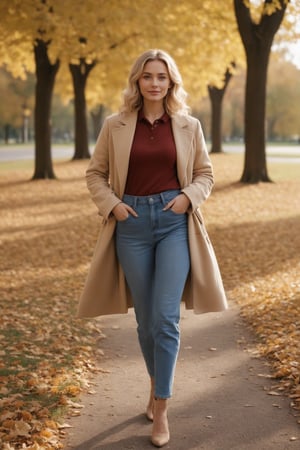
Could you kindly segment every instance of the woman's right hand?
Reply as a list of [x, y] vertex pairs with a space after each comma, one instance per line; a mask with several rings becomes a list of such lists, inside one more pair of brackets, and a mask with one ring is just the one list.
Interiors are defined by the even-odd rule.
[[135, 217], [138, 217], [138, 215], [135, 211], [135, 210], [125, 203], [122, 202], [118, 204], [113, 208], [112, 212], [114, 216], [117, 221], [123, 221], [127, 219], [129, 215], [130, 214]]

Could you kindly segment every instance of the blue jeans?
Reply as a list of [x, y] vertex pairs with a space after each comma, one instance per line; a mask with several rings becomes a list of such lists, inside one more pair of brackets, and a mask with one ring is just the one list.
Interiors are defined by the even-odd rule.
[[125, 195], [123, 201], [134, 209], [138, 215], [137, 219], [131, 215], [124, 221], [118, 221], [116, 231], [116, 245], [118, 258], [123, 270], [132, 295], [137, 323], [138, 338], [149, 375], [155, 379], [155, 396], [161, 398], [167, 398], [171, 397], [175, 368], [180, 342], [179, 322], [180, 318], [180, 304], [184, 287], [189, 270], [190, 262], [187, 228], [187, 214], [177, 214], [170, 210], [163, 211], [163, 207], [178, 194], [180, 190], [171, 190], [158, 194], [147, 196], [137, 196]]

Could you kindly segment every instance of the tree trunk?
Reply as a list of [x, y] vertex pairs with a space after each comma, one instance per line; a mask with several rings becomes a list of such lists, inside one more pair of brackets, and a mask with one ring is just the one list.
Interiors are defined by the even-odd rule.
[[[246, 54], [247, 64], [245, 101], [245, 153], [244, 168], [241, 181], [247, 183], [256, 183], [262, 181], [271, 181], [268, 175], [266, 159], [265, 113], [266, 109], [266, 94], [267, 72], [270, 52], [274, 37], [282, 21], [286, 7], [284, 0], [280, 0], [281, 9], [278, 9], [270, 15], [263, 14], [259, 23], [257, 24], [252, 21], [249, 9], [245, 5], [243, 0], [234, 0], [235, 12], [239, 30]], [[273, 0], [265, 0], [264, 4], [270, 4]]]
[[82, 58], [79, 65], [69, 64], [72, 77], [74, 90], [75, 116], [75, 150], [73, 158], [74, 160], [90, 158], [88, 143], [88, 131], [86, 107], [85, 88], [87, 79], [90, 72], [95, 65], [95, 62], [88, 64]]
[[5, 144], [8, 144], [9, 143], [10, 133], [11, 126], [9, 124], [5, 124], [4, 127], [4, 138]]
[[222, 153], [222, 104], [224, 95], [229, 82], [232, 75], [227, 68], [225, 75], [224, 81], [224, 85], [221, 89], [211, 85], [208, 86], [209, 98], [210, 96], [212, 114], [211, 121], [211, 138], [212, 142], [211, 153]]
[[267, 140], [270, 141], [275, 140], [276, 136], [275, 127], [277, 123], [277, 118], [278, 117], [274, 116], [270, 118], [269, 118], [267, 122], [267, 134], [266, 132]]
[[259, 46], [252, 52], [248, 51], [247, 60], [247, 69], [245, 107], [245, 154], [244, 169], [241, 180], [243, 182], [255, 183], [261, 181], [270, 181], [267, 171], [266, 154], [265, 148], [266, 144], [265, 121], [267, 69], [269, 56], [269, 51], [262, 49], [263, 45]]
[[59, 61], [57, 60], [55, 64], [51, 64], [47, 54], [48, 44], [41, 40], [37, 40], [34, 49], [36, 68], [36, 90], [35, 97], [36, 99], [34, 115], [35, 138], [35, 169], [33, 179], [52, 179], [56, 177], [53, 170], [51, 154], [51, 104], [55, 78], [57, 72], [59, 67]]

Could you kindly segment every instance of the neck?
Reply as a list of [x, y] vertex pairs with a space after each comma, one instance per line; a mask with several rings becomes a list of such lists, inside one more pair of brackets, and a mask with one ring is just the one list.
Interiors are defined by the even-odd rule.
[[144, 103], [143, 110], [145, 117], [151, 122], [153, 122], [161, 117], [165, 112], [163, 105], [164, 104], [154, 104]]

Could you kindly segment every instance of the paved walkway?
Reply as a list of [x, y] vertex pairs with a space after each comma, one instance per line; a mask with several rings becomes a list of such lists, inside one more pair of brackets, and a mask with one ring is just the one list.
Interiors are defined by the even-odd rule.
[[[268, 367], [264, 361], [253, 357], [248, 350], [253, 338], [238, 315], [238, 309], [234, 307], [224, 313], [197, 315], [183, 309], [181, 327], [182, 332], [181, 349], [178, 361], [174, 389], [174, 394], [169, 406], [169, 420], [171, 439], [165, 449], [182, 450], [295, 450], [300, 448], [300, 428], [286, 397], [270, 395], [274, 381], [268, 378], [269, 372]], [[100, 328], [107, 337], [99, 343], [105, 354], [100, 367], [111, 372], [101, 373], [94, 379], [96, 394], [83, 396], [82, 401], [85, 406], [81, 415], [66, 420], [71, 426], [67, 440], [67, 450], [150, 450], [154, 448], [150, 442], [151, 426], [143, 414], [148, 397], [148, 381], [136, 339], [135, 322], [132, 312], [127, 315], [103, 317], [99, 321]]]

